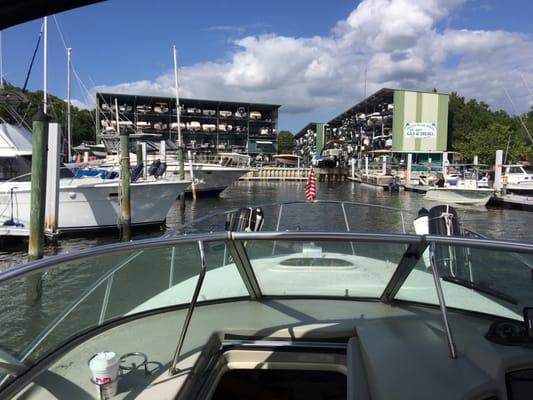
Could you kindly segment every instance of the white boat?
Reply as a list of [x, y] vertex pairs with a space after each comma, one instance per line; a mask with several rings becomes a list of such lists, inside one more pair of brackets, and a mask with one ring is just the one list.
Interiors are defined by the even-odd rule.
[[[72, 231], [92, 229], [112, 228], [117, 226], [118, 217], [120, 213], [119, 196], [119, 179], [105, 180], [99, 178], [60, 178], [58, 225], [58, 231]], [[131, 183], [131, 221], [133, 226], [161, 224], [165, 221], [168, 212], [176, 199], [191, 183], [190, 181], [166, 180], [154, 180]], [[30, 207], [31, 181], [9, 181], [0, 184], [0, 225], [12, 218], [15, 223], [24, 227], [28, 227], [30, 218]]]
[[509, 191], [519, 193], [533, 193], [533, 166], [530, 166], [517, 164], [515, 165], [508, 165], [504, 166], [504, 172], [503, 176], [504, 184], [506, 180], [505, 188]]
[[252, 120], [260, 120], [262, 117], [262, 113], [258, 111], [251, 111], [249, 115], [249, 118]]
[[293, 154], [279, 154], [277, 155], [273, 155], [272, 158], [277, 162], [281, 164], [292, 166], [298, 166], [301, 160], [301, 157], [297, 155]]
[[[244, 175], [253, 170], [250, 166], [251, 157], [247, 155], [234, 153], [218, 153], [217, 158], [214, 162], [210, 163], [194, 162], [185, 161], [185, 179], [191, 181], [194, 179], [195, 192], [212, 195], [217, 195], [226, 189]], [[167, 166], [165, 174], [165, 179], [172, 180], [178, 179], [180, 165], [176, 154], [167, 154], [165, 160]], [[117, 155], [108, 155], [105, 161], [99, 164], [99, 167], [110, 169], [118, 171], [119, 159]], [[161, 160], [161, 156], [156, 154], [149, 154], [147, 157], [147, 164], [150, 165], [157, 160]], [[136, 154], [130, 154], [130, 158], [132, 165], [137, 165]], [[184, 191], [189, 194], [193, 189], [189, 187]], [[190, 168], [191, 164], [193, 169], [193, 174], [191, 177]]]
[[[194, 180], [195, 192], [212, 195], [217, 195], [226, 189], [244, 175], [253, 170], [250, 166], [250, 157], [246, 155], [231, 153], [220, 153], [217, 155], [218, 161], [214, 163], [204, 163], [192, 162], [193, 176], [191, 174], [189, 164], [185, 164], [185, 178], [188, 180]], [[170, 174], [177, 177], [179, 173], [179, 164], [176, 162], [169, 162], [166, 177]], [[185, 193], [190, 193], [192, 189], [188, 188]]]
[[0, 123], [0, 181], [7, 180], [26, 173], [30, 172], [31, 168], [32, 140], [31, 133], [23, 127], [5, 123]]
[[[236, 211], [218, 221], [228, 221], [228, 230], [160, 238], [104, 246], [36, 261], [0, 274], [0, 338], [0, 394], [1, 398], [50, 399], [128, 398], [151, 399], [226, 399], [293, 398], [343, 400], [368, 399], [509, 399], [508, 393], [524, 394], [511, 400], [529, 398], [533, 384], [533, 332], [527, 328], [533, 321], [529, 307], [533, 302], [531, 279], [532, 244], [464, 237], [460, 238], [400, 233], [367, 233], [341, 229], [330, 232], [302, 230], [257, 232], [265, 215], [275, 222], [327, 208], [332, 215], [332, 204], [303, 203], [304, 210], [295, 214], [289, 205], [279, 205], [280, 214], [260, 213], [257, 208]], [[88, 363], [105, 351], [111, 368], [92, 373]], [[339, 203], [339, 215], [370, 215], [373, 208], [357, 210], [352, 203]], [[388, 209], [391, 220], [397, 220]]]
[[232, 111], [224, 110], [220, 110], [219, 112], [219, 116], [223, 118], [228, 118], [232, 117], [233, 113]]
[[427, 200], [447, 204], [455, 204], [475, 206], [485, 206], [494, 194], [494, 189], [479, 188], [473, 189], [457, 187], [429, 187], [424, 197]]

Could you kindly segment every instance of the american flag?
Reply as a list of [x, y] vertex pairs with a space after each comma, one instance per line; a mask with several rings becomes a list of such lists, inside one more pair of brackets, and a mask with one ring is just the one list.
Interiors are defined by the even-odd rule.
[[304, 189], [306, 198], [308, 200], [316, 200], [316, 178], [315, 173], [313, 167], [311, 167], [309, 173]]

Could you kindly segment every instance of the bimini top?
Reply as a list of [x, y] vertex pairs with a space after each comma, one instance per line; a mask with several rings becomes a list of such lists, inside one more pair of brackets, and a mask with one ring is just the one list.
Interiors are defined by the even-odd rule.
[[26, 156], [32, 154], [32, 135], [28, 130], [21, 126], [12, 125], [7, 123], [2, 123], [0, 126], [0, 157], [9, 157]]

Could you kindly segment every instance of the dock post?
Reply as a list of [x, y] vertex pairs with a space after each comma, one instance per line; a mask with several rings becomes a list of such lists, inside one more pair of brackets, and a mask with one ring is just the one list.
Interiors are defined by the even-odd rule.
[[448, 152], [443, 152], [442, 155], [442, 173], [444, 181], [446, 182], [447, 173], [447, 169], [449, 164], [448, 157]]
[[161, 140], [160, 143], [160, 157], [161, 161], [166, 163], [166, 142], [165, 140]]
[[148, 177], [148, 170], [147, 161], [148, 163], [147, 156], [147, 147], [146, 142], [142, 142], [141, 145], [141, 152], [143, 167], [143, 177], [146, 178]]
[[[30, 216], [28, 255], [28, 260], [30, 261], [42, 258], [44, 247], [44, 225], [46, 194], [47, 149], [48, 143], [48, 130], [49, 118], [44, 112], [41, 106], [32, 119], [32, 150]], [[37, 273], [27, 277], [26, 302], [29, 304], [33, 304], [41, 298], [42, 290], [42, 273]]]
[[383, 175], [386, 175], [387, 169], [387, 156], [383, 156], [382, 161], [383, 159], [382, 164], [382, 171]]
[[31, 192], [30, 223], [28, 257], [30, 261], [42, 258], [43, 254], [44, 240], [44, 221], [46, 198], [45, 200], [46, 186], [47, 157], [48, 137], [48, 130], [49, 118], [44, 112], [42, 108], [39, 109], [32, 119], [33, 122], [32, 127], [32, 159]]
[[196, 195], [196, 191], [194, 179], [194, 175], [192, 159], [192, 153], [189, 149], [187, 153], [188, 155], [188, 161], [190, 172], [191, 185], [192, 197], [193, 201], [196, 201], [197, 197]]
[[407, 158], [406, 183], [410, 184], [411, 182], [411, 178], [412, 160], [412, 153], [408, 153]]
[[59, 200], [59, 188], [60, 166], [60, 149], [62, 133], [60, 125], [57, 122], [49, 123], [48, 138], [47, 166], [45, 219], [45, 230], [46, 234], [53, 237], [56, 235], [58, 226]]
[[[119, 225], [121, 240], [124, 241], [129, 241], [131, 237], [131, 191], [130, 184], [131, 180], [130, 173], [129, 144], [129, 137], [127, 131], [121, 132], [119, 122], [119, 114], [118, 101], [115, 97], [115, 104], [117, 120], [117, 129], [120, 139], [120, 212]], [[136, 163], [140, 163], [138, 159]]]
[[365, 175], [368, 176], [369, 172], [368, 167], [369, 169], [369, 161], [368, 156], [365, 156]]
[[353, 180], [355, 177], [355, 158], [352, 158], [351, 161], [351, 176]]
[[473, 161], [474, 166], [475, 176], [476, 182], [479, 178], [479, 157], [476, 155], [475, 154]]
[[496, 150], [495, 166], [494, 169], [495, 171], [493, 188], [498, 192], [501, 192], [502, 188], [502, 174], [503, 154], [503, 150]]

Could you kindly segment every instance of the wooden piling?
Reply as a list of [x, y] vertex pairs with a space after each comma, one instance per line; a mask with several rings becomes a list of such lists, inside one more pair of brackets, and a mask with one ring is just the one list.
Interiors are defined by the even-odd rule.
[[[115, 104], [117, 120], [117, 129], [120, 139], [120, 214], [119, 223], [120, 237], [122, 241], [129, 241], [131, 238], [131, 190], [130, 185], [131, 181], [130, 172], [129, 143], [129, 136], [127, 132], [128, 131], [120, 132], [118, 100], [115, 98]], [[139, 160], [137, 160], [137, 165], [139, 165]]]
[[28, 255], [29, 261], [42, 258], [44, 245], [44, 226], [46, 186], [47, 153], [48, 141], [48, 130], [49, 118], [44, 112], [42, 108], [39, 109], [32, 119], [33, 123], [32, 130], [32, 163], [30, 220], [30, 225]]

